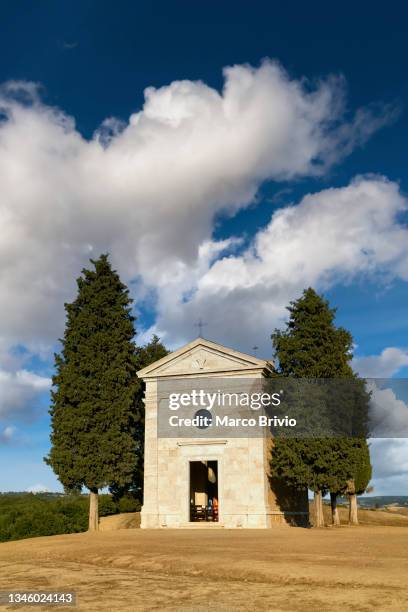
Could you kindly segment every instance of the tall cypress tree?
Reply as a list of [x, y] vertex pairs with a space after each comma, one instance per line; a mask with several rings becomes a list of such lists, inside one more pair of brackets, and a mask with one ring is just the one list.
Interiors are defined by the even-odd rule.
[[[312, 289], [308, 288], [302, 296], [288, 307], [290, 315], [285, 331], [276, 330], [272, 336], [273, 345], [279, 362], [278, 371], [280, 375], [301, 378], [326, 379], [356, 378], [350, 365], [352, 342], [352, 337], [345, 329], [334, 325], [335, 309], [330, 308], [328, 303]], [[315, 492], [315, 525], [320, 526], [324, 525], [322, 498], [326, 492], [331, 491], [333, 522], [337, 522], [336, 499], [338, 494], [345, 491], [354, 478], [356, 470], [356, 461], [355, 440], [351, 438], [325, 438], [309, 438], [275, 439], [271, 467], [271, 475], [299, 489], [307, 487]], [[364, 431], [369, 396], [360, 388], [358, 405], [359, 409], [351, 419], [351, 435], [353, 432], [353, 419], [359, 421], [356, 425], [360, 433]]]
[[357, 438], [352, 440], [352, 450], [353, 472], [352, 478], [347, 482], [347, 488], [343, 488], [341, 492], [346, 492], [349, 499], [349, 524], [353, 525], [358, 524], [358, 516], [357, 495], [363, 494], [366, 490], [372, 475], [372, 468], [370, 459], [369, 447], [366, 438]]
[[[135, 433], [137, 451], [134, 463], [132, 482], [121, 485], [115, 482], [111, 484], [109, 488], [115, 499], [119, 499], [125, 495], [129, 495], [135, 497], [141, 502], [143, 501], [143, 479], [144, 457], [144, 434], [145, 416], [144, 397], [145, 385], [142, 380], [137, 396], [138, 413], [140, 416]], [[153, 335], [152, 339], [145, 346], [136, 346], [136, 352], [137, 370], [144, 368], [167, 355], [168, 351], [157, 335]]]
[[282, 375], [309, 378], [341, 378], [347, 376], [354, 376], [350, 363], [352, 356], [351, 350], [353, 341], [350, 333], [341, 327], [335, 327], [334, 322], [336, 309], [330, 307], [328, 301], [316, 293], [312, 288], [307, 288], [299, 299], [290, 303], [288, 310], [290, 315], [285, 330], [276, 330], [272, 335], [273, 346], [279, 361], [279, 369]]
[[136, 433], [140, 416], [137, 401], [141, 383], [136, 376], [137, 366], [136, 350], [133, 340], [135, 333], [128, 289], [121, 281], [117, 273], [112, 269], [107, 255], [101, 255], [97, 261], [91, 260], [94, 270], [83, 269], [81, 277], [77, 280], [78, 292], [76, 299], [70, 304], [65, 305], [67, 318], [61, 353], [55, 356], [56, 373], [53, 379], [52, 404], [50, 409], [52, 430], [51, 437], [52, 446], [46, 461], [53, 469], [63, 486], [70, 489], [86, 486], [90, 493], [89, 530], [98, 530], [98, 491], [114, 482], [124, 486], [132, 480], [136, 453]]

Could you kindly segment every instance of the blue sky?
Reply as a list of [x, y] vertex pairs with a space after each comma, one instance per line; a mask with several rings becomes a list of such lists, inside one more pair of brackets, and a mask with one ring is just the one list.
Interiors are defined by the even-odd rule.
[[[356, 367], [365, 375], [408, 377], [408, 234], [406, 144], [408, 138], [407, 15], [400, 3], [370, 4], [343, 3], [337, 14], [325, 3], [279, 6], [265, 2], [204, 3], [178, 2], [53, 2], [4, 4], [0, 26], [0, 122], [0, 183], [4, 210], [0, 230], [0, 270], [3, 280], [0, 301], [0, 462], [10, 467], [0, 475], [0, 490], [24, 489], [40, 483], [53, 490], [59, 483], [41, 460], [48, 450], [48, 385], [52, 370], [52, 355], [64, 325], [63, 302], [74, 298], [74, 280], [89, 257], [109, 249], [113, 261], [134, 295], [141, 343], [157, 331], [171, 348], [195, 337], [194, 322], [200, 317], [207, 319], [206, 336], [248, 352], [255, 343], [264, 357], [271, 356], [270, 331], [284, 322], [284, 306], [311, 283], [338, 308], [338, 323], [348, 328], [355, 338]], [[408, 447], [382, 441], [375, 454], [378, 465], [384, 460], [399, 465], [389, 474], [377, 469], [376, 493], [402, 493], [408, 482]]]

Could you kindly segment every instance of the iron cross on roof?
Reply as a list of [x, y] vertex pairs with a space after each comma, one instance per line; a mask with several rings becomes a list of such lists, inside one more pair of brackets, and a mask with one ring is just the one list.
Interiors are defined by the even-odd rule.
[[203, 327], [207, 325], [207, 323], [205, 322], [200, 318], [196, 324], [194, 326], [199, 328], [199, 337], [203, 337], [202, 333], [203, 331]]

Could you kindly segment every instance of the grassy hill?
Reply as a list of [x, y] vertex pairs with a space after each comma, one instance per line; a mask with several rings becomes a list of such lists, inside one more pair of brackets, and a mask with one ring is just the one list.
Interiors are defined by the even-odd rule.
[[[11, 493], [0, 493], [0, 542], [33, 537], [83, 532], [88, 529], [88, 495], [69, 496], [59, 493]], [[360, 507], [359, 518], [361, 525], [372, 525], [408, 526], [408, 496], [396, 496], [359, 498]], [[101, 521], [101, 529], [120, 529], [139, 526], [140, 520], [139, 515], [130, 516], [122, 513], [136, 512], [141, 509], [139, 502], [133, 498], [125, 497], [117, 502], [113, 500], [111, 495], [100, 495], [100, 517], [112, 517]], [[347, 525], [348, 517], [346, 505], [339, 505], [341, 522]], [[330, 507], [325, 503], [325, 513], [326, 523], [330, 525]], [[311, 507], [311, 518], [313, 521], [313, 512]]]
[[368, 497], [359, 497], [358, 500], [360, 507], [367, 508], [380, 508], [394, 505], [402, 507], [408, 507], [408, 496], [372, 496]]
[[[43, 493], [38, 494], [26, 493], [2, 493], [0, 497], [0, 542], [38, 536], [72, 533], [87, 531], [88, 525], [88, 495], [76, 495], [70, 496], [61, 494]], [[101, 517], [119, 513], [139, 510], [140, 506], [139, 502], [133, 498], [125, 497], [115, 503], [110, 494], [100, 495], [99, 506], [99, 513]]]
[[[388, 507], [378, 508], [360, 508], [358, 514], [359, 524], [363, 526], [376, 526], [399, 527], [408, 527], [408, 509], [397, 505], [396, 507], [392, 509]], [[341, 525], [348, 525], [348, 508], [345, 506], [339, 506], [339, 516]], [[331, 525], [331, 515], [330, 506], [325, 504], [324, 507], [324, 516], [326, 525]], [[313, 522], [313, 509], [311, 503], [310, 514], [311, 522]]]

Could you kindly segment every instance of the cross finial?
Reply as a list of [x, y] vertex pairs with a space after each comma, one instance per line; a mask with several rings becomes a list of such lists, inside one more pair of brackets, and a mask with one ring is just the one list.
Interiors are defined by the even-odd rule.
[[199, 328], [199, 337], [204, 337], [202, 336], [203, 328], [203, 327], [207, 325], [207, 323], [205, 322], [200, 318], [196, 324], [194, 325]]

